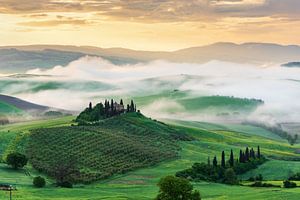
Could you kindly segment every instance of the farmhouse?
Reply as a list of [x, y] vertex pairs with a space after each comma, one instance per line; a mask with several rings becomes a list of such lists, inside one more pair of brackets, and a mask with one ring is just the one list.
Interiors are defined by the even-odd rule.
[[113, 106], [117, 112], [124, 112], [125, 110], [124, 105], [120, 104], [119, 104], [116, 102], [114, 102]]

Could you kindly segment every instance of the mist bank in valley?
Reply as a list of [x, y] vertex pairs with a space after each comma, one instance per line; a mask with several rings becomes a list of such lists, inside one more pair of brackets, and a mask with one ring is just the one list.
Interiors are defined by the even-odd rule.
[[[248, 118], [276, 123], [287, 122], [297, 122], [300, 117], [297, 111], [300, 110], [300, 104], [297, 100], [300, 96], [300, 84], [296, 80], [300, 80], [300, 68], [285, 68], [276, 65], [265, 68], [249, 64], [240, 64], [216, 61], [212, 61], [204, 64], [186, 63], [176, 63], [160, 60], [147, 63], [116, 65], [99, 57], [85, 56], [64, 66], [56, 66], [51, 69], [36, 68], [26, 72], [32, 77], [20, 76], [1, 77], [0, 84], [5, 85], [1, 92], [19, 97], [26, 100], [44, 105], [72, 110], [80, 110], [91, 100], [98, 102], [113, 97], [125, 96], [138, 98], [145, 96], [140, 109], [152, 117], [175, 118], [201, 120], [229, 119], [225, 111], [213, 112], [213, 108], [208, 105], [209, 109], [195, 109], [195, 113], [181, 105], [183, 100], [206, 96], [223, 96], [262, 100], [264, 103], [245, 115], [241, 112], [232, 110], [230, 119], [244, 120]], [[176, 93], [182, 92], [185, 96], [177, 97]], [[170, 94], [165, 96], [160, 94]]]

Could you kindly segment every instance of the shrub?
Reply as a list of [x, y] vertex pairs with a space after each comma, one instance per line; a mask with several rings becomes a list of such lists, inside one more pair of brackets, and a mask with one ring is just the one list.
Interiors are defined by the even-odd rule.
[[7, 158], [6, 159], [6, 163], [11, 166], [15, 169], [23, 168], [27, 163], [28, 160], [25, 155], [15, 152], [13, 153], [8, 154]]
[[293, 188], [297, 187], [297, 184], [294, 182], [288, 180], [284, 180], [286, 181], [283, 181], [283, 184], [284, 188]]
[[257, 181], [249, 186], [254, 187], [281, 187], [279, 186], [267, 183], [262, 183], [261, 181]]
[[46, 185], [46, 182], [44, 178], [40, 176], [38, 176], [33, 179], [33, 184], [35, 187], [42, 188]]
[[288, 178], [288, 180], [300, 181], [300, 173], [297, 173], [293, 175]]

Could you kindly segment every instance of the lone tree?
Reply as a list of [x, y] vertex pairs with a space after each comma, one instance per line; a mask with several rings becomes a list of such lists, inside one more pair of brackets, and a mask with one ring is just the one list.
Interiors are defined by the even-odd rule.
[[158, 184], [159, 188], [160, 188], [159, 193], [156, 198], [156, 200], [201, 200], [200, 193], [196, 190], [193, 191], [193, 187], [191, 183], [186, 179], [176, 177], [172, 176], [168, 176], [161, 179]]
[[19, 169], [24, 167], [27, 164], [28, 160], [25, 155], [22, 154], [17, 152], [12, 153], [8, 154], [8, 155], [6, 159], [6, 163], [11, 166], [15, 169]]

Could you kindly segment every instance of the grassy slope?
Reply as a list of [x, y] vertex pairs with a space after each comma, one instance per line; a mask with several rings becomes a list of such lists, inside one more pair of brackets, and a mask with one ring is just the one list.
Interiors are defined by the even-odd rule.
[[[208, 155], [219, 154], [222, 149], [228, 150], [232, 147], [236, 152], [239, 148], [239, 145], [249, 144], [250, 146], [258, 144], [262, 146], [262, 152], [265, 154], [274, 153], [279, 155], [286, 154], [296, 157], [300, 156], [294, 153], [294, 148], [300, 148], [299, 145], [292, 149], [284, 140], [280, 141], [274, 141], [267, 137], [259, 136], [256, 134], [248, 134], [225, 131], [214, 131], [208, 132], [191, 125], [187, 128], [182, 126], [177, 122], [177, 128], [190, 134], [199, 139], [199, 141], [189, 142], [182, 142], [181, 145], [183, 149], [180, 154], [180, 159], [163, 163], [157, 166], [138, 170], [122, 175], [115, 176], [109, 179], [91, 185], [79, 187], [72, 189], [61, 189], [48, 185], [46, 189], [36, 189], [32, 187], [29, 180], [24, 175], [12, 173], [7, 173], [7, 170], [0, 164], [0, 177], [6, 177], [6, 182], [14, 182], [20, 179], [19, 183], [23, 183], [14, 195], [17, 199], [30, 200], [45, 200], [50, 199], [79, 200], [104, 200], [108, 199], [123, 200], [127, 199], [134, 200], [152, 200], [157, 192], [156, 184], [159, 178], [169, 174], [173, 174], [177, 171], [188, 167], [195, 162], [206, 161]], [[195, 184], [195, 187], [200, 190], [204, 199], [274, 199], [289, 199], [294, 200], [298, 199], [300, 193], [299, 189], [290, 189], [272, 188], [268, 189], [264, 188], [253, 188], [237, 186], [231, 186], [212, 183], [201, 182]], [[281, 175], [290, 170], [290, 166], [285, 164], [287, 162], [294, 163], [292, 169], [296, 171], [300, 171], [300, 163], [287, 161], [275, 160], [267, 163], [260, 167], [271, 166], [264, 171], [257, 169], [259, 173], [263, 173], [264, 176], [268, 177], [268, 173], [272, 175], [271, 179], [286, 178]], [[27, 123], [20, 125], [6, 127], [5, 130], [24, 131], [35, 127], [46, 126], [53, 126], [54, 122], [49, 122]], [[69, 124], [68, 119], [65, 118], [60, 120], [60, 125]], [[0, 199], [8, 197], [6, 192], [0, 192]], [[280, 163], [280, 174], [276, 170]], [[248, 133], [252, 132], [248, 126]], [[278, 153], [277, 149], [282, 149]], [[214, 129], [212, 125], [209, 126]]]

